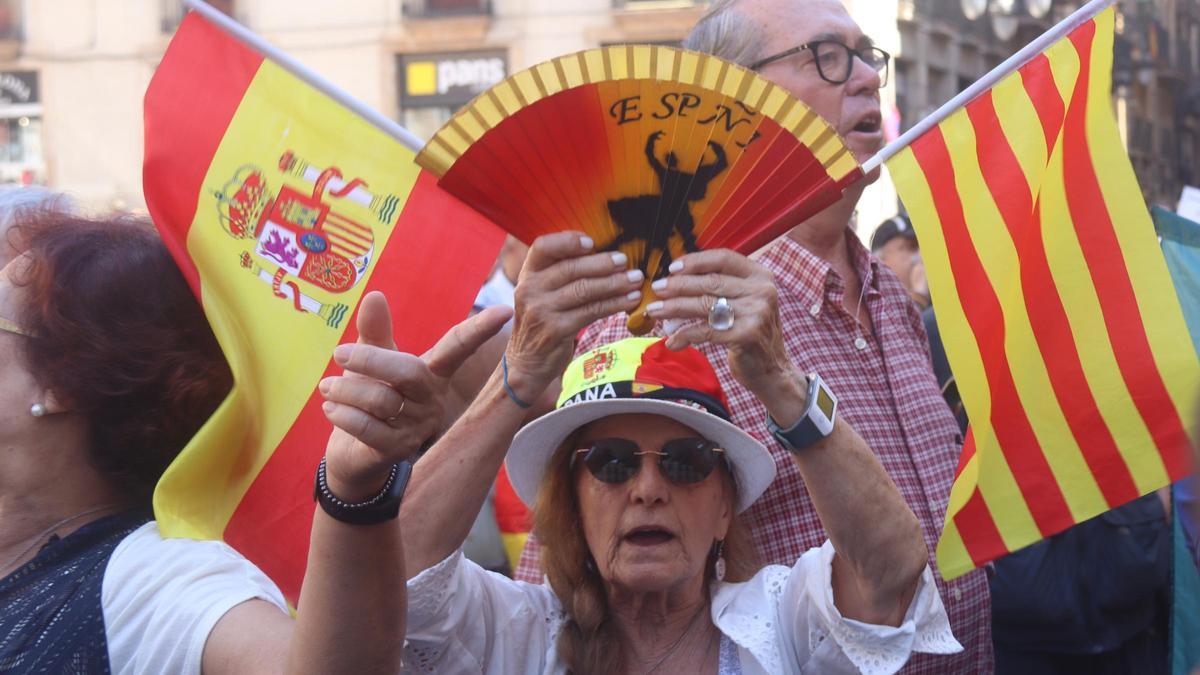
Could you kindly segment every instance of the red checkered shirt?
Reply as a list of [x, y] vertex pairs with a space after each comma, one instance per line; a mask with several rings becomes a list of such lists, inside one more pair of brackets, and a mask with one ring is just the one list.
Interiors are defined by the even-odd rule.
[[[775, 275], [786, 347], [793, 362], [804, 372], [818, 372], [839, 398], [838, 414], [858, 432], [874, 452], [921, 523], [927, 548], [934, 552], [942, 527], [962, 439], [956, 422], [943, 399], [931, 369], [927, 338], [918, 312], [900, 281], [847, 230], [851, 255], [865, 290], [863, 301], [874, 324], [875, 335], [867, 334], [844, 308], [844, 282], [829, 264], [789, 238], [780, 239], [758, 261]], [[733, 422], [760, 440], [774, 455], [779, 473], [773, 484], [743, 516], [764, 563], [792, 565], [805, 550], [819, 546], [827, 538], [792, 458], [767, 430], [765, 407], [733, 378], [722, 348], [706, 344], [700, 348], [712, 362], [729, 399]], [[947, 656], [916, 654], [902, 673], [985, 673], [993, 671], [989, 590], [982, 569], [947, 583], [942, 581], [932, 554], [930, 560], [956, 638], [966, 647], [962, 654]], [[629, 336], [623, 314], [589, 326], [580, 336], [577, 353]], [[529, 542], [517, 571], [518, 579], [541, 582], [534, 541]]]

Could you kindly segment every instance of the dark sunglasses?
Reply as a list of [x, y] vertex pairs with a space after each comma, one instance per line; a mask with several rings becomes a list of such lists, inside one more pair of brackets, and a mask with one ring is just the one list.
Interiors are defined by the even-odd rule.
[[820, 77], [831, 84], [843, 84], [849, 79], [853, 69], [853, 58], [855, 57], [880, 74], [881, 79], [880, 86], [886, 86], [888, 77], [889, 53], [875, 46], [854, 49], [837, 41], [825, 40], [818, 40], [809, 42], [760, 60], [750, 65], [749, 69], [755, 71], [768, 64], [794, 55], [806, 50], [811, 51]]
[[701, 438], [681, 438], [669, 440], [663, 444], [660, 451], [642, 451], [634, 441], [621, 438], [603, 438], [591, 442], [589, 447], [578, 449], [571, 462], [572, 469], [576, 460], [582, 455], [584, 464], [594, 477], [604, 483], [616, 484], [624, 483], [636, 475], [641, 467], [643, 455], [659, 455], [658, 465], [663, 476], [670, 482], [676, 484], [693, 484], [704, 480], [722, 460], [724, 450], [711, 441]]

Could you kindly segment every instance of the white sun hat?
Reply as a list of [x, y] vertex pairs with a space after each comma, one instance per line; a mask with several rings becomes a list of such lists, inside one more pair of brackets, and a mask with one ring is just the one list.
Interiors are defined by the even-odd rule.
[[609, 416], [630, 413], [661, 415], [683, 424], [723, 449], [726, 462], [732, 470], [737, 489], [736, 512], [740, 513], [757, 500], [775, 478], [777, 465], [768, 450], [758, 441], [729, 421], [728, 406], [717, 375], [705, 356], [693, 347], [671, 352], [662, 340], [653, 338], [629, 338], [595, 349], [576, 358], [564, 372], [557, 409], [522, 428], [515, 437], [506, 459], [506, 471], [516, 493], [526, 505], [533, 507], [547, 464], [564, 440], [574, 431], [591, 422]]

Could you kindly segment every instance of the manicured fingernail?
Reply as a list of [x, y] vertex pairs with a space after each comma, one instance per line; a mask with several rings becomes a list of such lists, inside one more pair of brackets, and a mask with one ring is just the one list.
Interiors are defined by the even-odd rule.
[[336, 408], [336, 404], [329, 401], [327, 401], [322, 404], [323, 411], [327, 414], [332, 413], [335, 408]]
[[320, 381], [318, 386], [319, 390], [323, 395], [327, 395], [331, 388], [332, 378], [325, 378]]
[[349, 360], [353, 349], [352, 345], [340, 345], [334, 349], [334, 360], [340, 365], [345, 365]]
[[623, 267], [627, 265], [628, 259], [626, 254], [619, 252], [615, 252], [611, 254], [612, 261], [615, 267]]
[[639, 290], [635, 290], [628, 293], [626, 295], [627, 300], [632, 301], [640, 299], [642, 293], [640, 289]]
[[651, 284], [651, 288], [655, 291], [661, 291], [666, 288], [668, 284], [668, 280], [664, 278], [665, 279], [659, 279], [655, 281]]
[[682, 261], [677, 261], [672, 262], [668, 269], [670, 273], [674, 273], [682, 270], [684, 266]]
[[665, 334], [669, 336], [673, 334], [683, 327], [683, 321], [679, 319], [665, 319], [662, 323], [662, 328]]
[[587, 236], [580, 236], [580, 243], [584, 250], [591, 250], [594, 245], [593, 239]]
[[626, 275], [630, 283], [636, 283], [640, 282], [644, 279], [644, 275], [642, 271], [637, 269], [626, 271]]
[[660, 301], [656, 301], [651, 303], [646, 306], [646, 313], [652, 315], [658, 312], [664, 307], [664, 302]]

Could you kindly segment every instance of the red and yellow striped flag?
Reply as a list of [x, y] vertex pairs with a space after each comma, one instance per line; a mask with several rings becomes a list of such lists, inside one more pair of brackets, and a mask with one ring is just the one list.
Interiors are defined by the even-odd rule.
[[496, 227], [437, 188], [435, 179], [419, 170], [410, 149], [193, 13], [179, 27], [146, 93], [144, 190], [152, 217], [200, 300], [232, 369], [236, 383], [229, 397], [163, 476], [154, 496], [155, 517], [165, 535], [224, 539], [262, 568], [294, 603], [303, 574], [313, 510], [312, 478], [330, 432], [315, 387], [322, 377], [334, 372], [330, 354], [337, 344], [357, 339], [353, 313], [365, 291], [378, 289], [386, 292], [396, 320], [395, 333], [399, 348], [419, 354], [467, 313], [497, 254], [503, 235]]
[[1110, 96], [1114, 15], [1111, 7], [1090, 20], [936, 126], [887, 163], [917, 230], [948, 357], [972, 423], [950, 498], [946, 523], [937, 553], [942, 575], [951, 578], [1160, 487], [1186, 473], [1200, 385], [1200, 366], [1130, 163], [1119, 138]]

